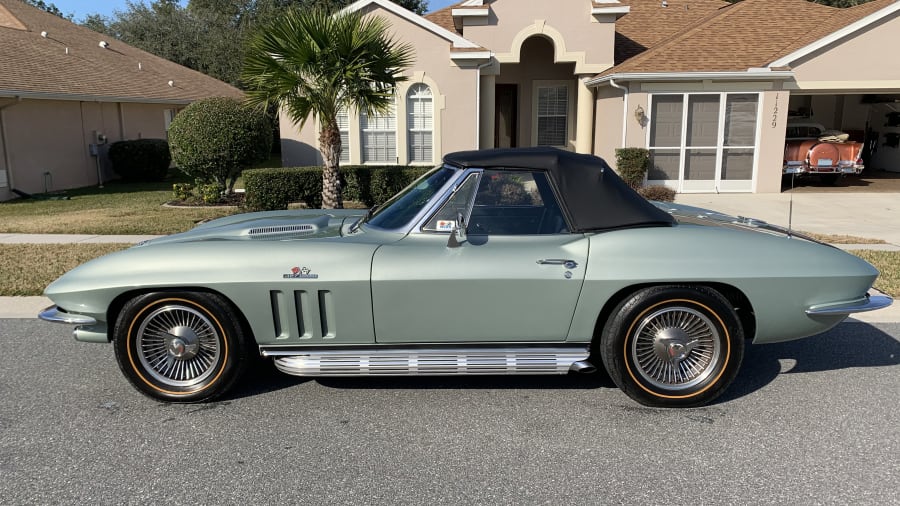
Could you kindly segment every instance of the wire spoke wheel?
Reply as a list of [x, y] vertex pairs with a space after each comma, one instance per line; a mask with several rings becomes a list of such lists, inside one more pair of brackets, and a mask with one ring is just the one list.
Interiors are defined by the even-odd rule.
[[241, 375], [246, 363], [248, 342], [243, 333], [239, 317], [228, 300], [216, 294], [195, 292], [161, 292], [140, 295], [127, 302], [120, 313], [114, 330], [116, 357], [121, 370], [133, 385], [146, 395], [164, 401], [191, 402], [210, 400], [228, 391]]
[[631, 348], [632, 358], [636, 366], [636, 372], [647, 382], [657, 387], [678, 390], [690, 388], [706, 380], [713, 371], [713, 365], [717, 363], [721, 352], [719, 333], [711, 320], [694, 309], [676, 306], [658, 310], [647, 316], [637, 326]]
[[137, 331], [137, 355], [140, 362], [154, 379], [169, 386], [188, 387], [201, 383], [213, 373], [222, 351], [219, 345], [219, 336], [212, 322], [205, 316], [195, 309], [179, 305], [166, 305], [154, 311], [145, 318]]
[[721, 394], [735, 378], [743, 356], [743, 327], [733, 304], [716, 290], [702, 286], [655, 286], [639, 290], [623, 299], [614, 309], [600, 336], [600, 358], [613, 381], [631, 398], [645, 405], [661, 407], [689, 407], [707, 404]]

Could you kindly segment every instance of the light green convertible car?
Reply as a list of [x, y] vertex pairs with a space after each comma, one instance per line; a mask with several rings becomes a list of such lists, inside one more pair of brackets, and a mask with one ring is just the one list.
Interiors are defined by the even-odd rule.
[[763, 344], [801, 338], [828, 330], [852, 313], [890, 306], [891, 298], [867, 294], [878, 273], [871, 265], [847, 253], [757, 221], [646, 200], [632, 191], [601, 158], [544, 148], [457, 152], [373, 212], [309, 210], [241, 214], [212, 221], [187, 232], [153, 240], [84, 264], [52, 283], [44, 292], [56, 304], [39, 315], [45, 320], [78, 325], [74, 337], [80, 341], [113, 343], [120, 368], [137, 389], [159, 400], [195, 402], [215, 398], [230, 390], [254, 355], [270, 356], [279, 370], [297, 376], [550, 374], [589, 373], [601, 365], [627, 396], [651, 406], [697, 406], [710, 402], [727, 388], [740, 368], [746, 338]]

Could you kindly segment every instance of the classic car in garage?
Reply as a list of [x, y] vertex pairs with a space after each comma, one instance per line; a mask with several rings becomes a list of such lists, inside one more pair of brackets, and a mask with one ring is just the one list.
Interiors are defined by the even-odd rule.
[[847, 253], [759, 221], [642, 199], [600, 158], [548, 148], [525, 148], [451, 153], [442, 163], [375, 210], [292, 210], [237, 215], [205, 223], [187, 232], [153, 240], [84, 264], [47, 286], [46, 294], [56, 304], [40, 314], [44, 320], [76, 324], [76, 340], [113, 344], [120, 369], [140, 392], [165, 401], [204, 401], [227, 393], [253, 356], [270, 357], [280, 371], [298, 376], [550, 374], [589, 373], [602, 366], [627, 396], [651, 406], [698, 406], [712, 401], [728, 387], [740, 367], [746, 340], [766, 344], [805, 337], [828, 330], [853, 313], [891, 305], [891, 298], [867, 294], [878, 273], [871, 265]]
[[787, 127], [784, 153], [783, 176], [818, 176], [821, 181], [827, 184], [835, 184], [842, 175], [859, 175], [865, 168], [862, 157], [863, 143], [849, 140], [849, 135], [843, 132], [828, 130], [821, 124], [808, 122], [790, 122]]

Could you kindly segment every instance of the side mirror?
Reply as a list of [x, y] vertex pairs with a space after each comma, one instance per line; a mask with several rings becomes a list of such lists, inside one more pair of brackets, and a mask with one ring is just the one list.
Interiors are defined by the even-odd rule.
[[462, 213], [458, 213], [456, 223], [451, 231], [448, 241], [447, 248], [454, 248], [459, 247], [462, 243], [466, 241], [466, 226], [465, 219]]

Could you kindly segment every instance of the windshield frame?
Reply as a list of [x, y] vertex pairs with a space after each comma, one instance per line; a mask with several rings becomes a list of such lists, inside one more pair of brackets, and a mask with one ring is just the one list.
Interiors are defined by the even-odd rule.
[[[429, 216], [438, 206], [442, 205], [450, 190], [454, 188], [461, 174], [467, 172], [460, 168], [449, 164], [440, 164], [424, 174], [373, 211], [359, 221], [359, 226], [384, 231], [410, 233], [425, 216]], [[370, 222], [375, 218], [395, 205], [402, 204], [403, 198], [412, 193], [414, 189], [424, 181], [443, 170], [447, 170], [451, 172], [446, 181], [434, 191], [421, 208], [407, 221], [402, 225], [395, 228], [386, 228]]]

